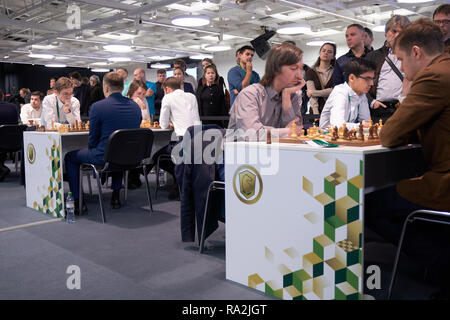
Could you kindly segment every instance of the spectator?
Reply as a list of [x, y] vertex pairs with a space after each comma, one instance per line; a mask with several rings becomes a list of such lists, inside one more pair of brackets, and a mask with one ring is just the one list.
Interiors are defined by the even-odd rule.
[[347, 27], [345, 35], [347, 44], [350, 49], [346, 54], [340, 57], [336, 61], [335, 66], [333, 72], [332, 79], [333, 87], [337, 85], [341, 84], [345, 82], [345, 78], [344, 73], [346, 64], [350, 61], [356, 57], [364, 57], [368, 52], [364, 45], [364, 41], [365, 35], [364, 27], [358, 24], [352, 24]]
[[333, 72], [336, 59], [336, 45], [333, 43], [324, 43], [319, 50], [319, 56], [313, 67], [308, 70], [306, 74], [307, 84], [307, 94], [309, 98], [311, 108], [310, 113], [315, 116], [315, 121], [318, 121], [321, 113], [326, 101], [332, 90], [332, 84], [331, 77]]
[[124, 84], [124, 88], [122, 92], [122, 94], [125, 98], [127, 96], [127, 92], [129, 87], [131, 83], [127, 78], [128, 78], [128, 72], [126, 68], [120, 67], [121, 68], [117, 68], [116, 72], [123, 78]]
[[433, 19], [434, 23], [438, 25], [440, 28], [443, 34], [443, 39], [446, 47], [446, 51], [450, 54], [450, 4], [443, 4], [436, 8], [436, 9], [433, 14]]
[[230, 106], [231, 108], [239, 92], [249, 85], [260, 82], [259, 74], [253, 71], [253, 67], [252, 62], [255, 51], [254, 47], [248, 46], [243, 46], [238, 50], [239, 64], [229, 70], [228, 75], [228, 80], [230, 92]]
[[187, 73], [186, 69], [187, 69], [186, 63], [183, 60], [179, 59], [174, 61], [174, 69], [179, 67], [180, 68], [183, 70], [185, 76], [184, 78], [184, 82], [191, 84], [194, 93], [197, 89], [197, 82], [195, 78]]
[[157, 74], [156, 90], [155, 97], [155, 115], [159, 116], [161, 108], [161, 103], [164, 96], [164, 91], [162, 87], [162, 85], [164, 82], [166, 78], [166, 70], [164, 69], [158, 69]]
[[69, 74], [69, 79], [73, 82], [74, 86], [73, 91], [74, 97], [79, 100], [80, 106], [80, 115], [87, 116], [88, 117], [90, 101], [89, 103], [90, 95], [90, 90], [88, 85], [81, 82], [81, 76], [79, 72], [75, 71]]
[[364, 47], [368, 50], [366, 51], [370, 52], [374, 50], [372, 46], [372, 44], [374, 40], [373, 32], [368, 28], [366, 27], [364, 27], [365, 38], [364, 41]]
[[178, 67], [176, 67], [175, 69], [174, 67], [173, 75], [176, 79], [177, 78], [180, 83], [180, 90], [181, 88], [184, 92], [188, 92], [191, 93], [195, 95], [194, 89], [193, 88], [191, 84], [184, 81], [185, 75], [185, 73], [182, 68]]
[[101, 100], [105, 98], [104, 96], [103, 89], [102, 89], [99, 77], [96, 75], [92, 75], [89, 80], [90, 84], [90, 101], [91, 105], [96, 102]]

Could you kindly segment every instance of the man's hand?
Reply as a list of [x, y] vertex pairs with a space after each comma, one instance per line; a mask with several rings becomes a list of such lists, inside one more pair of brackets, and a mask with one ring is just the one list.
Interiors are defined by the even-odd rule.
[[145, 96], [147, 97], [151, 97], [154, 93], [154, 91], [153, 90], [149, 88], [147, 91]]
[[246, 64], [246, 72], [250, 72], [251, 74], [252, 70], [252, 64], [249, 60]]
[[370, 126], [368, 122], [364, 120], [361, 121], [361, 122], [364, 128], [365, 127], [369, 127]]
[[304, 86], [306, 83], [304, 79], [301, 79], [301, 80], [296, 86], [290, 87], [283, 89], [282, 93], [283, 95], [287, 95], [289, 96], [294, 93], [301, 90]]
[[309, 99], [310, 98], [312, 97], [312, 91], [308, 89], [306, 92], [306, 93]]
[[301, 122], [299, 117], [297, 117], [289, 123], [286, 127], [288, 130], [288, 135], [291, 136], [292, 132], [292, 128], [294, 121], [296, 124], [296, 132], [297, 136], [301, 136], [303, 132], [303, 126]]
[[239, 93], [240, 92], [236, 89], [231, 90], [233, 91], [235, 95], [238, 95]]
[[66, 103], [68, 102], [64, 103], [63, 109], [64, 113], [68, 114], [69, 113], [71, 112], [70, 107], [71, 107], [71, 103], [70, 102]]
[[373, 109], [379, 109], [377, 108], [382, 107], [386, 109], [387, 107], [386, 105], [381, 102], [377, 100], [375, 100], [373, 107]]

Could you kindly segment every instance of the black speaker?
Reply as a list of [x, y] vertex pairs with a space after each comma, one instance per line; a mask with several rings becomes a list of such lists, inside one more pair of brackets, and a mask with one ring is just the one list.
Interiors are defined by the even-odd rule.
[[271, 48], [270, 44], [267, 41], [277, 33], [274, 31], [268, 31], [261, 35], [251, 41], [250, 42], [255, 49], [256, 52], [259, 57], [264, 60], [267, 56], [267, 55]]

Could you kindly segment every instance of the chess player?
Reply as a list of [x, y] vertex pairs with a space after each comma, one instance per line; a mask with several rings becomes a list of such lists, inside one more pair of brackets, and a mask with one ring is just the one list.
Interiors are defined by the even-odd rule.
[[145, 96], [148, 88], [144, 82], [140, 80], [134, 80], [129, 87], [127, 94], [127, 96], [135, 102], [137, 103], [141, 110], [142, 120], [150, 120], [150, 116], [148, 106], [148, 104]]
[[[79, 194], [79, 168], [81, 163], [89, 163], [103, 165], [104, 161], [103, 159], [106, 145], [109, 137], [113, 132], [119, 129], [132, 129], [139, 128], [141, 123], [141, 112], [139, 106], [132, 100], [122, 96], [123, 86], [124, 88], [123, 78], [118, 72], [110, 72], [103, 77], [103, 90], [106, 98], [93, 104], [91, 107], [89, 118], [89, 129], [88, 148], [79, 150], [72, 151], [66, 154], [65, 161], [70, 189], [75, 200], [75, 205], [76, 213], [79, 212], [78, 204]], [[122, 173], [112, 173], [112, 183], [111, 187], [113, 191], [111, 201], [112, 208], [116, 209], [121, 207], [119, 196], [122, 180]]]
[[29, 104], [25, 104], [21, 109], [20, 117], [23, 124], [28, 125], [29, 125], [29, 120], [31, 120], [40, 119], [42, 114], [42, 94], [40, 91], [36, 91], [31, 93], [30, 103]]
[[321, 115], [319, 127], [325, 129], [330, 126], [335, 127], [341, 127], [345, 122], [348, 129], [357, 129], [361, 121], [364, 127], [369, 127], [370, 113], [366, 95], [373, 83], [375, 67], [373, 63], [361, 58], [356, 58], [347, 63], [345, 70], [345, 77], [346, 81], [342, 84], [335, 86], [332, 91], [326, 102]]
[[[408, 25], [397, 38], [394, 45], [394, 51], [401, 63], [401, 69], [412, 83], [404, 99], [394, 114], [381, 129], [380, 136], [381, 144], [386, 147], [394, 147], [405, 144], [417, 133], [428, 169], [422, 176], [400, 181], [396, 188], [387, 188], [387, 192], [378, 199], [383, 199], [383, 210], [379, 210], [374, 223], [380, 222], [380, 213], [392, 219], [397, 216], [401, 224], [412, 211], [423, 208], [449, 212], [450, 206], [450, 53], [444, 53], [444, 43], [442, 33], [438, 26], [428, 19], [419, 19]], [[431, 299], [449, 300], [450, 286], [450, 277], [448, 273], [450, 266], [450, 254], [449, 249], [450, 237], [448, 226], [432, 224], [420, 225], [420, 229], [414, 230], [416, 223], [408, 230], [409, 240], [405, 243], [404, 252], [420, 261], [424, 262], [424, 273], [430, 281], [432, 276], [440, 286], [440, 291], [431, 295]], [[398, 243], [402, 226], [394, 224], [391, 228], [393, 235], [384, 236], [394, 243]], [[384, 231], [388, 230], [386, 226], [382, 226], [377, 229]], [[392, 199], [387, 203], [387, 194]]]
[[56, 128], [62, 124], [67, 122], [72, 125], [75, 125], [75, 121], [81, 121], [80, 114], [80, 103], [73, 95], [73, 83], [69, 78], [61, 77], [55, 82], [55, 93], [45, 97], [42, 103], [42, 111], [40, 124], [48, 129], [51, 128], [53, 122]]
[[261, 140], [266, 138], [266, 130], [269, 129], [280, 137], [284, 136], [291, 135], [293, 122], [298, 123], [296, 126], [296, 133], [300, 135], [302, 126], [301, 106], [302, 104], [302, 89], [305, 84], [303, 77], [303, 52], [300, 48], [288, 43], [283, 43], [272, 48], [268, 55], [265, 67], [265, 74], [260, 82], [245, 87], [238, 95], [230, 111], [230, 120], [228, 128], [236, 130], [241, 129], [245, 131], [250, 129], [255, 131]]
[[422, 206], [439, 210], [449, 211], [450, 207], [450, 102], [450, 54], [443, 53], [444, 45], [439, 27], [426, 19], [419, 19], [406, 27], [396, 40], [394, 48], [396, 54], [401, 63], [401, 70], [405, 73], [405, 77], [412, 83], [408, 93], [396, 112], [386, 123], [381, 130], [380, 137], [382, 145], [388, 147], [394, 147], [406, 143], [413, 134], [418, 131], [425, 157], [430, 165], [430, 171], [426, 172], [422, 177], [401, 181], [397, 188], [399, 195], [407, 200]]

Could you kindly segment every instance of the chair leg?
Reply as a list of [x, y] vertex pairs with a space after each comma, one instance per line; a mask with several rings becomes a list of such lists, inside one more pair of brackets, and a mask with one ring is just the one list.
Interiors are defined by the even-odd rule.
[[21, 151], [17, 151], [13, 154], [15, 154], [15, 172], [17, 175], [18, 171], [19, 153]]
[[100, 174], [95, 170], [99, 195], [100, 208], [101, 212], [102, 220], [104, 224], [106, 222], [106, 218], [105, 216], [103, 200], [102, 191], [102, 187]]
[[[80, 165], [79, 172], [79, 210], [83, 211], [82, 210], [83, 196], [83, 172], [82, 165]], [[80, 213], [81, 215], [81, 212]]]
[[126, 170], [124, 176], [124, 204], [122, 205], [125, 205], [127, 200], [128, 188], [128, 184], [129, 170]]
[[199, 252], [200, 254], [203, 253], [205, 236], [205, 228], [207, 220], [207, 215], [209, 203], [209, 198], [211, 190], [211, 184], [208, 189], [207, 197], [206, 201], [204, 214], [203, 221], [202, 230], [200, 240]]
[[157, 200], [157, 195], [159, 187], [159, 169], [160, 171], [159, 162], [159, 158], [158, 156], [157, 162], [155, 167], [156, 179], [155, 197], [155, 200]]
[[144, 164], [143, 168], [144, 176], [146, 185], [147, 195], [149, 203], [149, 207], [151, 211], [152, 213], [153, 211], [151, 196], [149, 187], [148, 178], [146, 174], [145, 175], [146, 170], [146, 166]]
[[404, 223], [397, 250], [394, 264], [390, 283], [388, 293], [387, 299], [389, 300], [391, 299], [392, 291], [395, 281], [397, 273], [398, 264], [400, 259], [400, 256], [406, 230], [408, 223], [412, 222], [408, 217]]

